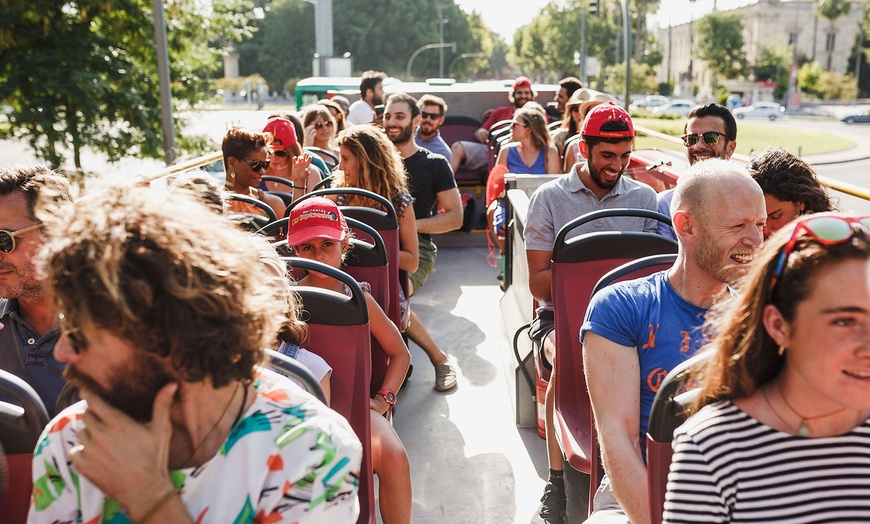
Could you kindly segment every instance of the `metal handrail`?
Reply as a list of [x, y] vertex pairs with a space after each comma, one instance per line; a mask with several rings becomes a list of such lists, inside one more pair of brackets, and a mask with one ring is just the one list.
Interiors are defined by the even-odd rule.
[[[854, 184], [833, 179], [825, 176], [817, 175], [819, 181], [827, 187], [833, 190], [870, 201], [870, 190]], [[671, 144], [683, 146], [682, 141], [677, 138], [649, 129], [639, 126], [634, 126], [635, 131], [646, 136], [664, 141]], [[738, 161], [745, 163], [749, 161], [749, 157], [741, 154], [733, 154], [731, 158]]]

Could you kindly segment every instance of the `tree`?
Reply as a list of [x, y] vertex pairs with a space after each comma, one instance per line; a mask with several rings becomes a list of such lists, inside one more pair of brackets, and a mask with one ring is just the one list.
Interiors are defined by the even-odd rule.
[[[658, 84], [655, 79], [655, 74], [653, 69], [650, 65], [638, 63], [632, 61], [631, 68], [632, 73], [631, 78], [630, 93], [655, 93], [658, 89]], [[605, 91], [612, 93], [617, 93], [624, 92], [625, 78], [625, 68], [624, 64], [617, 64], [606, 67], [606, 74]]]
[[[146, 0], [84, 0], [64, 4], [8, 0], [0, 18], [0, 99], [11, 107], [9, 135], [27, 140], [39, 156], [56, 166], [60, 165], [70, 149], [76, 169], [81, 169], [81, 150], [86, 146], [105, 152], [112, 162], [128, 155], [162, 157], [160, 105], [151, 3]], [[209, 94], [204, 78], [216, 63], [216, 56], [206, 44], [221, 31], [230, 38], [240, 34], [230, 27], [237, 18], [223, 10], [238, 7], [234, 2], [207, 12], [202, 3], [195, 0], [171, 0], [165, 5], [173, 94], [175, 104], [193, 105]]]
[[[828, 33], [828, 38], [834, 39], [835, 35], [835, 23], [836, 19], [849, 13], [851, 5], [848, 0], [819, 0], [817, 6], [817, 11], [819, 15], [827, 19], [830, 25]], [[826, 46], [827, 54], [827, 61], [826, 70], [832, 70], [832, 58], [834, 49], [833, 40]]]
[[774, 98], [778, 100], [784, 96], [788, 88], [788, 78], [791, 61], [791, 54], [788, 43], [783, 35], [776, 35], [763, 42], [758, 62], [750, 68], [757, 82], [770, 81], [776, 82], [776, 87], [774, 91]]
[[714, 87], [717, 83], [716, 76], [721, 75], [727, 78], [735, 78], [743, 74], [746, 69], [746, 63], [743, 49], [744, 41], [742, 33], [743, 29], [743, 20], [741, 15], [736, 13], [720, 12], [707, 15], [700, 20], [697, 25], [698, 39], [697, 47], [698, 57], [706, 62], [714, 75]]

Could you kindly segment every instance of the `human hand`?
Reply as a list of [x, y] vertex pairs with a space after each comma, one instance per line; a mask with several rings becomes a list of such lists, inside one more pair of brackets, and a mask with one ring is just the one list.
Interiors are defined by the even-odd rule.
[[481, 128], [476, 131], [475, 130], [474, 137], [481, 143], [487, 143], [489, 136], [489, 135], [488, 131], [482, 128]]
[[315, 139], [316, 134], [316, 130], [314, 124], [312, 124], [304, 128], [305, 139], [304, 137], [304, 144], [309, 145], [313, 144]]
[[387, 412], [390, 407], [389, 403], [387, 403], [385, 399], [379, 395], [376, 395], [375, 398], [370, 399], [370, 408], [379, 414], [383, 415]]
[[293, 157], [291, 164], [291, 173], [293, 184], [299, 187], [304, 187], [308, 177], [308, 169], [312, 162], [312, 158], [305, 154]]
[[163, 387], [155, 397], [151, 422], [143, 424], [136, 421], [110, 405], [95, 393], [86, 389], [81, 390], [80, 395], [89, 405], [83, 416], [85, 427], [79, 434], [80, 445], [69, 451], [69, 459], [79, 472], [108, 496], [116, 500], [133, 516], [141, 516], [162, 496], [174, 487], [169, 474], [169, 450], [172, 431], [170, 411], [178, 384], [170, 383]]

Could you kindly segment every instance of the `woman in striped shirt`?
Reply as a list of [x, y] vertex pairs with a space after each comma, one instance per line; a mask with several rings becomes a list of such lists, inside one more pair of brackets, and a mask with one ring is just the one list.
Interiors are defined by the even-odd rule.
[[664, 522], [870, 522], [870, 300], [870, 217], [857, 218], [825, 213], [802, 217], [769, 238], [744, 282], [742, 293], [707, 323], [714, 334], [710, 346], [712, 354], [697, 378], [701, 391], [695, 408], [706, 405], [676, 431], [664, 516]]

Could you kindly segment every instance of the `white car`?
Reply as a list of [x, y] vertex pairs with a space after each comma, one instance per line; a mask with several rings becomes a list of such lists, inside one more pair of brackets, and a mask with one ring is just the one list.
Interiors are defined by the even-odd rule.
[[631, 109], [645, 109], [650, 110], [664, 105], [671, 101], [670, 99], [664, 96], [658, 95], [648, 95], [646, 97], [631, 104]]
[[682, 99], [678, 99], [669, 102], [652, 110], [652, 113], [659, 116], [670, 115], [682, 117], [686, 117], [691, 110], [698, 104], [695, 101]]
[[783, 106], [779, 104], [770, 102], [759, 102], [749, 106], [737, 108], [732, 111], [735, 117], [740, 119], [747, 118], [767, 118], [773, 121], [783, 116], [785, 110]]

